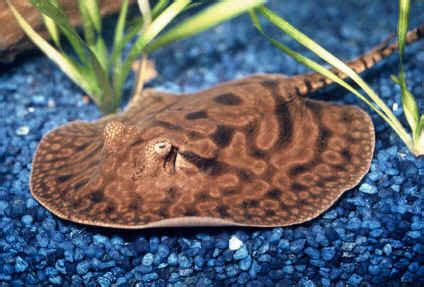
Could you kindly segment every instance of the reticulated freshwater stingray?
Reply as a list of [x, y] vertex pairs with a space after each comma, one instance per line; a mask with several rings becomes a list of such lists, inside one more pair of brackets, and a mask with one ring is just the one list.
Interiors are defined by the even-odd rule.
[[[346, 191], [357, 185], [369, 169], [374, 149], [374, 129], [370, 117], [359, 108], [309, 99], [304, 96], [327, 85], [331, 82], [317, 73], [288, 77], [277, 75], [256, 75], [222, 84], [196, 93], [179, 96], [147, 89], [140, 101], [133, 102], [124, 112], [91, 123], [79, 121], [69, 123], [50, 132], [42, 139], [34, 158], [31, 179], [31, 190], [34, 197], [44, 206], [59, 217], [76, 222], [107, 227], [136, 228], [174, 226], [238, 225], [247, 226], [285, 226], [304, 222], [316, 217], [326, 210]], [[398, 46], [384, 43], [349, 64], [356, 72], [361, 72], [392, 53]], [[413, 42], [423, 34], [424, 25], [408, 33], [407, 42]]]

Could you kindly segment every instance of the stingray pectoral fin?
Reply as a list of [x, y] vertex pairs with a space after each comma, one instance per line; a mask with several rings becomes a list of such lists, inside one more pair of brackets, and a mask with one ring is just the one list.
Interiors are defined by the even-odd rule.
[[332, 104], [325, 102], [306, 99], [305, 105], [315, 119], [314, 121], [318, 131], [314, 139], [314, 147], [304, 146], [304, 158], [296, 159], [290, 164], [281, 169], [284, 173], [287, 185], [281, 188], [281, 193], [276, 194], [280, 203], [280, 218], [279, 211], [273, 212], [274, 217], [264, 223], [287, 225], [298, 224], [315, 218], [330, 208], [344, 193], [357, 185], [369, 170], [371, 164], [375, 142], [374, 126], [369, 115], [358, 107]]
[[38, 147], [33, 160], [31, 175], [30, 188], [34, 197], [46, 208], [62, 218], [69, 219], [69, 214], [72, 209], [70, 202], [67, 198], [72, 195], [74, 191], [82, 189], [88, 182], [93, 175], [99, 163], [103, 146], [103, 125], [89, 123], [80, 121], [75, 121], [60, 127], [51, 131], [43, 137]]

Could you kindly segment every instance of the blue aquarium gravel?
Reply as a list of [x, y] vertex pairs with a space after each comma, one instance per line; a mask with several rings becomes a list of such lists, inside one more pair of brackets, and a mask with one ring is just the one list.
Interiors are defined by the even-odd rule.
[[[376, 150], [371, 170], [359, 186], [348, 192], [329, 210], [311, 222], [287, 228], [262, 229], [238, 228], [215, 228], [157, 229], [133, 231], [89, 227], [60, 220], [37, 203], [30, 194], [28, 186], [32, 155], [43, 134], [55, 127], [72, 120], [93, 120], [101, 116], [95, 106], [84, 102], [82, 92], [43, 55], [32, 55], [0, 70], [0, 286], [195, 286], [424, 286], [424, 161], [412, 156], [390, 128], [372, 112], [377, 134]], [[269, 45], [253, 28], [248, 17], [244, 16], [201, 35], [175, 44], [152, 55], [160, 75], [149, 85], [172, 91], [194, 91], [222, 81], [241, 77], [250, 73], [267, 72], [291, 74], [304, 73], [305, 69]], [[351, 58], [364, 52], [394, 31], [397, 19], [397, 1], [358, 0], [280, 1], [270, 1], [269, 6], [276, 10], [331, 51], [344, 58]], [[366, 73], [366, 79], [396, 113], [401, 114], [399, 89], [388, 78], [397, 71], [397, 57], [392, 57]], [[408, 82], [414, 95], [422, 99], [424, 92], [424, 42], [407, 47], [406, 65]], [[327, 100], [364, 105], [355, 98], [336, 86], [313, 96]], [[424, 14], [424, 1], [412, 1], [411, 26], [417, 25]]]

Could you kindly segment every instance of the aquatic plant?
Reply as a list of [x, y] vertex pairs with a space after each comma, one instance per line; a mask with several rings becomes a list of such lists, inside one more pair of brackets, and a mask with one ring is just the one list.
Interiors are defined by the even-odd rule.
[[[143, 60], [139, 66], [133, 93], [137, 97], [143, 85], [143, 70], [145, 66], [146, 54], [177, 40], [182, 39], [203, 31], [265, 2], [265, 0], [221, 1], [209, 5], [162, 35], [159, 35], [175, 18], [201, 3], [190, 0], [179, 0], [173, 1], [159, 0], [151, 10], [149, 0], [138, 0], [137, 2], [141, 15], [131, 22], [127, 21], [129, 1], [123, 0], [116, 25], [112, 50], [109, 51], [102, 36], [102, 24], [97, 0], [78, 0], [83, 26], [83, 38], [78, 34], [76, 29], [71, 26], [67, 17], [61, 8], [58, 0], [30, 0], [33, 6], [42, 13], [45, 25], [52, 39], [53, 46], [32, 28], [9, 0], [8, 4], [18, 23], [28, 36], [50, 59], [56, 63], [67, 76], [87, 93], [104, 114], [117, 112], [121, 103], [124, 83], [130, 72], [132, 63], [143, 53]], [[66, 53], [62, 46], [62, 38], [67, 39], [74, 53]], [[129, 45], [129, 52], [125, 53], [124, 48]]]
[[[283, 18], [267, 8], [263, 6], [257, 8], [250, 11], [251, 18], [256, 28], [275, 46], [298, 62], [319, 73], [345, 88], [367, 104], [384, 119], [415, 156], [424, 155], [424, 114], [420, 115], [415, 98], [407, 88], [403, 62], [410, 7], [410, 0], [399, 0], [399, 11], [397, 37], [397, 41], [399, 50], [400, 68], [400, 72], [398, 77], [392, 75], [391, 79], [401, 87], [401, 99], [405, 116], [411, 132], [409, 133], [399, 120], [390, 109], [372, 88], [352, 69], [346, 64], [296, 28]], [[270, 22], [285, 33], [318, 56], [337, 70], [330, 70], [318, 63], [289, 48], [277, 40], [267, 35], [259, 21], [257, 13], [261, 14]], [[360, 90], [354, 87], [343, 78], [338, 71], [347, 76], [361, 88], [366, 94], [361, 93]]]

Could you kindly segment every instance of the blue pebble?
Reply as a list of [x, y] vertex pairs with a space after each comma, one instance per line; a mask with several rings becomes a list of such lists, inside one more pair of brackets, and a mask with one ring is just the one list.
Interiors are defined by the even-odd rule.
[[143, 265], [148, 266], [152, 265], [154, 258], [153, 254], [151, 253], [147, 253], [143, 256], [142, 263]]
[[270, 262], [272, 258], [271, 255], [267, 254], [264, 254], [260, 255], [257, 259], [258, 261], [263, 262]]
[[250, 268], [252, 261], [252, 260], [251, 256], [248, 256], [244, 258], [239, 261], [239, 266], [241, 270], [246, 271]]
[[6, 210], [9, 206], [9, 205], [6, 201], [0, 200], [0, 214], [4, 215]]
[[415, 273], [420, 268], [420, 264], [416, 262], [412, 262], [408, 267], [408, 270], [413, 273]]
[[380, 271], [380, 267], [377, 265], [371, 265], [368, 267], [368, 271], [369, 271], [371, 275], [379, 275]]
[[279, 241], [282, 235], [283, 231], [283, 229], [281, 228], [276, 228], [272, 230], [272, 233], [270, 238], [269, 239], [269, 240], [271, 243]]
[[106, 244], [107, 240], [108, 241], [107, 237], [103, 236], [104, 235], [95, 234], [93, 237], [93, 239], [94, 243], [99, 244], [104, 244], [102, 245]]
[[304, 287], [314, 287], [316, 286], [314, 282], [312, 280], [303, 278], [299, 281], [298, 285]]
[[290, 245], [289, 241], [285, 239], [281, 239], [278, 244], [278, 248], [281, 250], [285, 250], [289, 249]]
[[196, 283], [196, 287], [210, 286], [214, 285], [213, 284], [212, 280], [206, 277], [203, 277], [199, 279]]
[[240, 274], [237, 279], [237, 281], [240, 285], [244, 285], [248, 282], [249, 278], [249, 277], [248, 273], [244, 272], [240, 273]]
[[144, 274], [141, 279], [144, 282], [148, 282], [158, 279], [158, 277], [159, 277], [157, 273], [153, 272], [153, 273]]
[[101, 286], [99, 287], [107, 287], [111, 286], [112, 283], [110, 279], [102, 276], [97, 279], [97, 283]]
[[87, 273], [90, 267], [90, 262], [86, 261], [82, 261], [78, 263], [76, 267], [76, 270], [78, 274], [82, 275]]
[[119, 246], [124, 245], [124, 240], [120, 237], [116, 235], [114, 235], [111, 240], [112, 245]]
[[31, 225], [33, 221], [33, 217], [30, 215], [25, 215], [21, 218], [21, 222], [25, 225]]
[[355, 286], [359, 285], [362, 281], [363, 279], [360, 275], [354, 274], [349, 278], [348, 282], [350, 285]]
[[245, 245], [244, 245], [235, 252], [234, 251], [233, 258], [236, 260], [240, 260], [247, 257], [248, 255], [248, 251]]
[[178, 256], [178, 263], [181, 268], [187, 268], [191, 266], [191, 262], [189, 258], [184, 255], [180, 254]]
[[361, 221], [360, 219], [356, 217], [351, 217], [353, 218], [349, 218], [347, 223], [346, 228], [350, 230], [358, 230], [361, 226]]
[[321, 281], [322, 286], [325, 287], [331, 287], [331, 280], [327, 278], [322, 278]]
[[288, 274], [292, 274], [294, 271], [294, 269], [292, 265], [287, 265], [283, 267], [282, 270], [284, 273]]
[[228, 239], [219, 238], [216, 242], [215, 246], [220, 249], [224, 249], [228, 248], [228, 243], [229, 245]]
[[178, 261], [178, 257], [176, 253], [171, 253], [168, 257], [168, 259], [167, 260], [169, 265], [177, 265]]
[[413, 222], [411, 225], [411, 229], [414, 230], [423, 230], [424, 228], [424, 220], [422, 221]]
[[137, 252], [144, 253], [148, 252], [149, 250], [149, 242], [144, 238], [138, 238], [135, 242], [135, 247], [137, 251]]
[[321, 251], [322, 258], [326, 261], [331, 261], [334, 257], [336, 253], [336, 249], [333, 247], [323, 247]]
[[359, 190], [364, 193], [371, 194], [376, 194], [378, 191], [378, 189], [374, 186], [367, 183], [364, 183], [360, 185]]
[[384, 230], [380, 228], [376, 229], [371, 230], [370, 235], [373, 237], [377, 238], [381, 236], [383, 234]]
[[196, 257], [195, 255], [194, 262], [195, 266], [199, 268], [199, 269], [204, 266], [205, 260], [202, 256], [197, 255]]
[[304, 239], [299, 239], [294, 241], [293, 241], [290, 247], [290, 250], [295, 253], [298, 253], [303, 250], [304, 246], [306, 242], [306, 240]]
[[421, 236], [421, 232], [419, 231], [409, 231], [408, 233], [407, 231], [407, 236], [408, 236], [414, 239], [419, 239]]
[[323, 218], [332, 220], [336, 218], [337, 218], [338, 215], [336, 210], [332, 209], [333, 210], [329, 210], [329, 211], [324, 213]]
[[227, 265], [225, 268], [226, 273], [229, 277], [233, 277], [237, 275], [240, 271], [237, 265], [236, 265], [230, 264], [232, 265]]
[[379, 222], [376, 220], [365, 220], [362, 225], [364, 228], [368, 228], [373, 230], [374, 229], [380, 228], [381, 226], [380, 222]]
[[384, 253], [388, 256], [392, 253], [392, 246], [389, 244], [385, 244], [383, 248]]
[[269, 243], [265, 242], [267, 243], [263, 243], [257, 250], [258, 255], [259, 254], [263, 254], [267, 252], [268, 252], [268, 251], [270, 247]]
[[248, 272], [250, 277], [250, 278], [255, 279], [257, 275], [257, 273], [261, 270], [261, 266], [255, 261], [253, 260], [250, 268]]
[[168, 281], [171, 283], [175, 283], [176, 282], [180, 279], [180, 276], [178, 272], [172, 272], [169, 277]]
[[307, 247], [305, 250], [305, 253], [310, 257], [314, 259], [318, 259], [320, 256], [320, 252], [316, 249], [311, 247]]
[[19, 256], [17, 256], [15, 262], [15, 271], [19, 273], [22, 272], [23, 272], [27, 269], [29, 265], [24, 259]]
[[222, 250], [217, 248], [215, 248], [212, 254], [212, 257], [217, 257], [221, 254]]
[[55, 275], [57, 276], [49, 277], [49, 281], [53, 284], [55, 285], [59, 285], [62, 284], [62, 277], [59, 275]]
[[157, 252], [157, 255], [162, 258], [164, 258], [168, 257], [168, 256], [170, 252], [169, 247], [167, 245], [163, 244], [159, 244]]
[[152, 253], [156, 253], [158, 249], [160, 242], [159, 238], [157, 237], [152, 237], [149, 241], [149, 246], [150, 250]]

